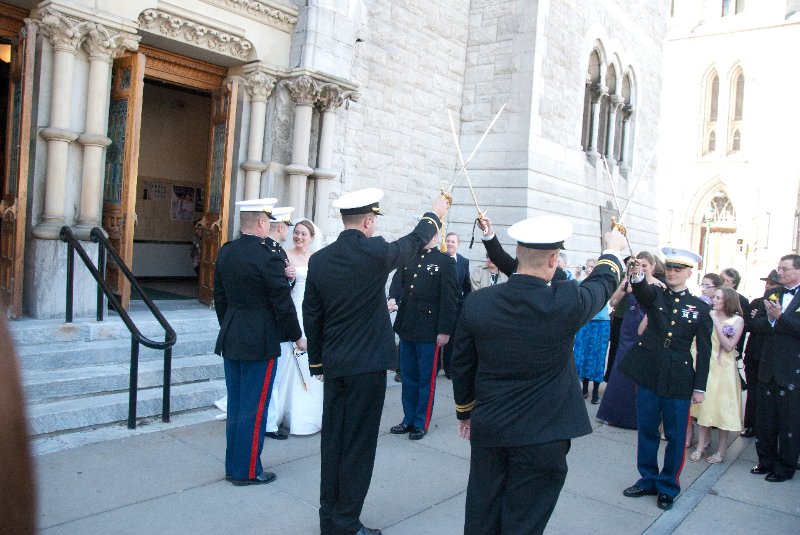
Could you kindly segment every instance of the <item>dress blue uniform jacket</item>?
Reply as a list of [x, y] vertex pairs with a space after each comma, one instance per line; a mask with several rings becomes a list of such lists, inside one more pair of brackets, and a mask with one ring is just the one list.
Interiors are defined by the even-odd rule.
[[386, 283], [390, 272], [405, 265], [436, 233], [441, 223], [434, 213], [426, 213], [411, 233], [393, 242], [388, 242], [382, 237], [368, 237], [358, 230], [348, 229], [341, 232], [337, 240], [310, 257], [303, 307], [303, 320], [308, 343], [309, 368], [312, 375], [324, 374], [327, 379], [379, 371], [396, 367], [397, 352], [385, 295]]
[[574, 438], [591, 433], [592, 429], [581, 392], [573, 357], [574, 338], [577, 331], [603, 308], [619, 283], [622, 266], [615, 255], [603, 255], [590, 276], [579, 285], [576, 281], [549, 282], [530, 275], [515, 274], [505, 283], [473, 291], [466, 300], [456, 330], [451, 372], [458, 419], [471, 419], [471, 444], [483, 447], [516, 447]]
[[457, 285], [456, 264], [453, 258], [434, 248], [429, 250], [423, 250], [402, 268], [397, 270], [391, 284], [390, 297], [395, 298], [399, 306], [393, 329], [405, 340], [417, 343], [434, 343], [438, 334], [452, 335], [455, 327], [459, 289]]
[[285, 275], [285, 263], [279, 246], [273, 241], [245, 234], [238, 239], [227, 243], [220, 249], [216, 263], [214, 279], [214, 301], [216, 313], [221, 327], [214, 352], [231, 360], [267, 360], [280, 356], [280, 342], [299, 340], [302, 334], [290, 293], [291, 289]]
[[[705, 391], [708, 375], [713, 323], [711, 318], [709, 305], [685, 290], [677, 291], [649, 284], [644, 280], [633, 284], [633, 293], [637, 301], [644, 309], [648, 318], [648, 326], [637, 343], [624, 358], [620, 364], [622, 372], [638, 384], [662, 397], [678, 399], [690, 399], [694, 390]], [[696, 360], [693, 368], [691, 348], [693, 340], [696, 344]]]

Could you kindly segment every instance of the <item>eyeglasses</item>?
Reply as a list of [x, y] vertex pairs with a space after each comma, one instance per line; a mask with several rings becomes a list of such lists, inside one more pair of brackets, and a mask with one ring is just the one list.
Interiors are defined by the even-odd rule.
[[782, 267], [780, 266], [776, 268], [777, 273], [778, 272], [786, 272], [791, 271], [797, 269], [793, 267]]

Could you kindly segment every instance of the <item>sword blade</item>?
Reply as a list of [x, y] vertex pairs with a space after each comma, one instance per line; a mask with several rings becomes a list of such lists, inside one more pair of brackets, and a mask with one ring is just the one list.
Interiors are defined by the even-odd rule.
[[639, 184], [646, 174], [650, 164], [657, 151], [657, 148], [654, 149], [647, 161], [641, 173], [635, 182], [630, 194], [627, 202], [625, 208], [620, 215], [619, 223], [621, 223], [631, 205], [634, 196]]
[[[604, 155], [602, 158], [604, 166], [609, 182], [618, 213], [621, 214], [621, 212], [619, 200], [616, 194], [612, 176], [608, 165]], [[633, 256], [635, 255], [626, 232], [623, 232], [628, 248]], [[612, 216], [612, 228], [618, 228], [622, 232], [624, 229], [620, 222], [616, 222]], [[621, 215], [620, 216], [620, 220], [621, 222]]]
[[[459, 159], [471, 194], [479, 216], [483, 215], [477, 202], [477, 198], [467, 172], [462, 153], [450, 110], [448, 108], [447, 112], [451, 130]], [[452, 183], [450, 189], [452, 189], [454, 183]]]
[[[466, 167], [470, 162], [491, 130], [508, 103], [504, 103], [494, 117], [473, 149], [466, 161], [461, 158], [462, 167], [456, 174], [454, 179], [447, 191], [451, 192], [460, 175], [466, 171]], [[454, 130], [452, 122], [452, 118], [450, 118], [451, 128]], [[451, 114], [448, 108], [448, 116]]]

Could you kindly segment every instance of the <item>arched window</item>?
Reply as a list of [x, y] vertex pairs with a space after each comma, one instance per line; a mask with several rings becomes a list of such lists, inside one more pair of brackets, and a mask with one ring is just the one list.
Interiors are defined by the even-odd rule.
[[734, 76], [731, 86], [731, 107], [729, 115], [729, 126], [728, 130], [729, 136], [728, 153], [732, 153], [741, 150], [741, 130], [743, 114], [744, 95], [745, 79], [742, 71], [738, 70]]
[[705, 86], [704, 119], [702, 154], [706, 155], [716, 152], [717, 126], [719, 95], [719, 77], [715, 70], [708, 76]]
[[604, 155], [608, 154], [607, 149], [609, 140], [608, 138], [610, 111], [611, 107], [610, 96], [614, 94], [616, 90], [616, 71], [613, 64], [610, 64], [606, 72], [606, 89], [605, 94], [600, 97], [600, 108], [598, 130], [598, 139], [597, 148], [598, 152]]
[[581, 142], [583, 150], [587, 151], [591, 145], [592, 127], [592, 108], [594, 88], [600, 84], [600, 75], [601, 61], [598, 52], [595, 50], [590, 54], [584, 94], [584, 103]]

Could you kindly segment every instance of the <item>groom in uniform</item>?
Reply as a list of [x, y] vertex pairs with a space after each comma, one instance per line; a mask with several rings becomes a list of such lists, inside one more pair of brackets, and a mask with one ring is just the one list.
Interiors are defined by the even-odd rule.
[[226, 478], [236, 486], [269, 483], [276, 478], [274, 473], [264, 471], [260, 459], [265, 435], [264, 412], [271, 395], [277, 358], [280, 354], [280, 342], [295, 340], [299, 348], [306, 348], [290, 293], [291, 288], [285, 274], [285, 264], [279, 251], [267, 242], [275, 198], [236, 202], [240, 210], [241, 237], [224, 245], [219, 251], [214, 274], [214, 304], [220, 327], [215, 352], [223, 357], [227, 392], [226, 451]]

